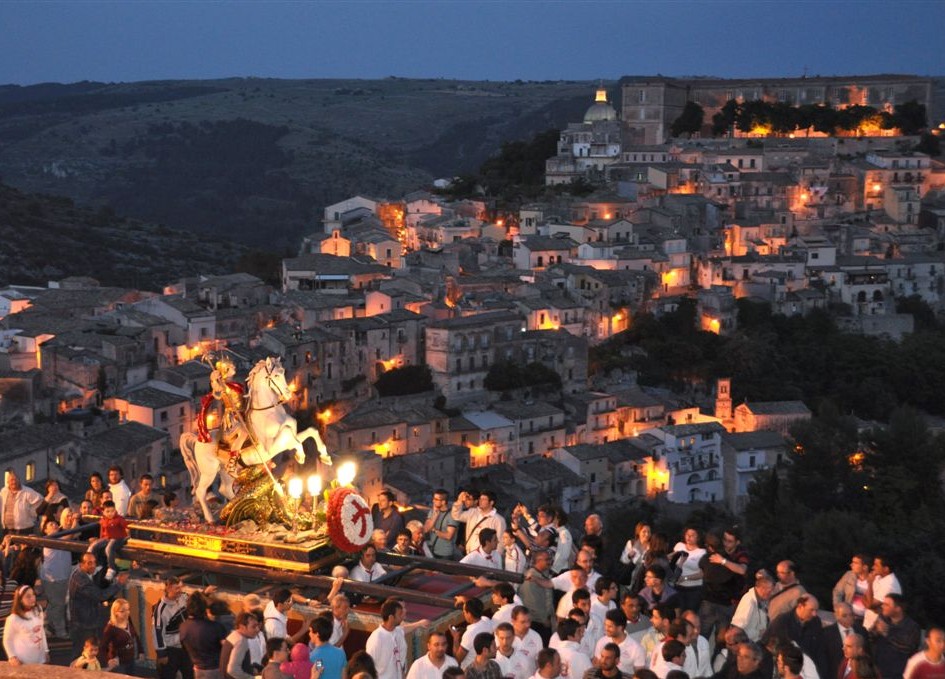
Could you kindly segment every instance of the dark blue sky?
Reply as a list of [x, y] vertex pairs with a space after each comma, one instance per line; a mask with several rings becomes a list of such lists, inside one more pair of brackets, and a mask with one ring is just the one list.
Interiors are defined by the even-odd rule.
[[890, 72], [945, 75], [945, 4], [942, 0], [838, 1], [653, 2], [630, 0], [607, 2], [450, 1], [324, 2], [209, 2], [86, 1], [52, 2], [0, 0], [0, 83], [68, 82], [81, 80], [130, 81], [151, 79], [250, 76], [290, 78], [403, 76], [501, 80], [616, 78], [625, 74], [776, 76], [820, 75]]

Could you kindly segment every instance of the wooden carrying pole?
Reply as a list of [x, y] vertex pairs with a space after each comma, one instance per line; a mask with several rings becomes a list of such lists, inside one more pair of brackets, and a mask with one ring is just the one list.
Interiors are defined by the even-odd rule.
[[[271, 569], [173, 554], [168, 554], [126, 546], [119, 552], [122, 558], [158, 567], [191, 569], [201, 572], [216, 573], [273, 583], [277, 582], [329, 590], [335, 580], [328, 576]], [[394, 587], [350, 580], [346, 580], [342, 590], [380, 599], [398, 597], [410, 602], [450, 609], [455, 607], [454, 599], [434, 595], [412, 589]], [[47, 548], [73, 552], [86, 552], [88, 547], [85, 543], [32, 536], [11, 536], [11, 542], [39, 548]], [[486, 571], [489, 569], [475, 569], [479, 571]]]

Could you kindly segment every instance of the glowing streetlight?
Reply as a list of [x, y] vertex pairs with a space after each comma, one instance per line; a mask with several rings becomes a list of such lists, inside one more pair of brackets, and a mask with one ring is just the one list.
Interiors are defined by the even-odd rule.
[[349, 461], [344, 463], [339, 466], [336, 477], [339, 486], [343, 487], [351, 485], [357, 473], [357, 469], [354, 462]]

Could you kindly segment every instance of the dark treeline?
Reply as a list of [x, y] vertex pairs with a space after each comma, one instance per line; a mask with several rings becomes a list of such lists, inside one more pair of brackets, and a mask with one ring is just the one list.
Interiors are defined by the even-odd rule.
[[[684, 303], [676, 312], [660, 317], [638, 315], [629, 331], [590, 351], [593, 372], [619, 367], [636, 369], [642, 384], [683, 387], [690, 382], [710, 384], [718, 376], [732, 376], [735, 401], [802, 399], [815, 411], [813, 420], [793, 428], [789, 464], [761, 473], [750, 490], [750, 499], [743, 518], [747, 543], [758, 567], [773, 568], [779, 559], [792, 559], [799, 565], [801, 581], [829, 608], [832, 587], [848, 567], [850, 557], [856, 552], [890, 557], [904, 588], [911, 615], [924, 624], [945, 621], [945, 591], [937, 584], [945, 580], [945, 497], [942, 478], [945, 465], [945, 436], [932, 434], [918, 409], [941, 415], [945, 410], [940, 386], [945, 383], [945, 331], [924, 303], [913, 297], [900, 302], [900, 310], [916, 314], [916, 331], [899, 342], [841, 332], [825, 311], [795, 318], [772, 314], [769, 305], [739, 300], [738, 332], [725, 337], [694, 330], [695, 303]], [[682, 528], [646, 504], [621, 517], [625, 526], [644, 518], [673, 533]], [[688, 522], [707, 531], [735, 520], [711, 507], [694, 513]], [[856, 417], [875, 419], [887, 424], [871, 426]]]
[[909, 298], [902, 306], [918, 313], [916, 331], [899, 341], [842, 332], [827, 312], [815, 312], [805, 317], [773, 314], [769, 305], [739, 299], [738, 330], [727, 337], [695, 330], [695, 302], [685, 300], [678, 310], [658, 319], [646, 313], [636, 317], [630, 330], [591, 350], [592, 373], [622, 367], [638, 370], [641, 385], [667, 385], [682, 389], [691, 384], [711, 385], [718, 377], [732, 377], [736, 403], [747, 398], [754, 400], [803, 400], [815, 412], [823, 401], [830, 400], [843, 413], [885, 421], [899, 404], [908, 404], [934, 414], [945, 414], [945, 400], [941, 396], [941, 385], [945, 383], [945, 332], [923, 302]]

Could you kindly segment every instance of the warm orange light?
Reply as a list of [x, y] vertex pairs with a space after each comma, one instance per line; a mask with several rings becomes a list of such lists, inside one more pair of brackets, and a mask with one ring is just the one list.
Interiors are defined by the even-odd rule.
[[865, 455], [862, 451], [858, 451], [848, 457], [848, 461], [851, 467], [857, 470], [861, 470], [865, 459]]
[[331, 422], [333, 413], [331, 409], [329, 408], [319, 412], [316, 416], [318, 420], [325, 422], [327, 424]]
[[383, 457], [387, 457], [391, 455], [392, 451], [392, 441], [393, 440], [389, 439], [381, 443], [377, 443], [372, 445], [373, 450], [374, 448], [375, 453]]
[[872, 185], [872, 189], [875, 193], [876, 192], [880, 191], [882, 187], [880, 183], [875, 183]]
[[717, 319], [711, 319], [709, 323], [709, 331], [719, 335], [720, 329], [720, 321]]
[[801, 200], [802, 202], [806, 202], [809, 198], [809, 194], [805, 192], [801, 194]]
[[494, 442], [491, 441], [487, 441], [481, 444], [471, 444], [468, 446], [471, 454], [476, 457], [489, 455], [494, 450]]
[[755, 125], [751, 130], [750, 134], [755, 135], [765, 136], [771, 133], [771, 125]]
[[606, 220], [610, 220], [612, 216], [611, 213], [607, 212], [605, 213], [604, 214], [604, 219]]
[[399, 355], [389, 359], [380, 361], [385, 371], [389, 371], [397, 367], [401, 360], [401, 358]]
[[504, 221], [505, 220], [500, 218], [496, 220], [496, 226], [501, 227], [503, 227], [505, 223]]
[[206, 420], [206, 424], [208, 429], [215, 429], [217, 426], [217, 415], [215, 411], [211, 410], [207, 413]]

